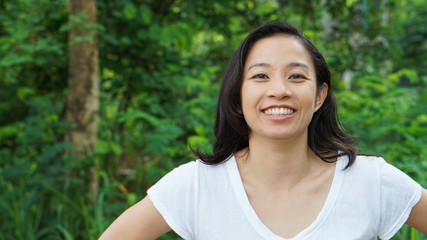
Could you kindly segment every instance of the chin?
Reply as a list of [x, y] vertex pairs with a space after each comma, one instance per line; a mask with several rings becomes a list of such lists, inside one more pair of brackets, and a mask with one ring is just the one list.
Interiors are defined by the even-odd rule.
[[275, 140], [287, 140], [295, 138], [295, 135], [287, 133], [280, 133], [274, 132], [276, 133], [269, 134], [265, 136], [265, 138]]

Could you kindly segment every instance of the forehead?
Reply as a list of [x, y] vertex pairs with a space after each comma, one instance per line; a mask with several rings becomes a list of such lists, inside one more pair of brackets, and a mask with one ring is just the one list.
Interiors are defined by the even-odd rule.
[[254, 63], [261, 62], [272, 64], [287, 64], [295, 62], [296, 63], [303, 63], [309, 66], [314, 71], [313, 63], [311, 57], [309, 53], [299, 40], [293, 36], [281, 34], [279, 35], [275, 35], [258, 40], [251, 48], [247, 57], [245, 65], [245, 69], [247, 70], [247, 67]]

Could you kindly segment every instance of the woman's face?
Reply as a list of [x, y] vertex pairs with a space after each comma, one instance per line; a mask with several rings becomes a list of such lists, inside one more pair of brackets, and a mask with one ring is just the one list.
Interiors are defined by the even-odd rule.
[[313, 115], [321, 106], [327, 94], [327, 84], [317, 93], [316, 88], [316, 78], [315, 69], [310, 56], [308, 52], [296, 38], [286, 35], [275, 35], [259, 40], [254, 44], [247, 57], [244, 69], [241, 93], [242, 99], [242, 111], [245, 119], [250, 129], [249, 139], [255, 137], [281, 139], [295, 139], [299, 137], [306, 137], [308, 127]]

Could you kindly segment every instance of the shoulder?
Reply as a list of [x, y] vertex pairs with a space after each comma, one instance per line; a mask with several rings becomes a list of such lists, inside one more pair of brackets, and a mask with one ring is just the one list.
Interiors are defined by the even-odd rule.
[[358, 155], [356, 158], [355, 164], [356, 162], [358, 167], [369, 167], [378, 166], [383, 164], [387, 162], [384, 159], [384, 158], [378, 156], [364, 155]]
[[383, 197], [389, 199], [391, 198], [398, 199], [390, 196], [403, 196], [405, 195], [409, 198], [415, 198], [419, 195], [420, 185], [404, 172], [392, 165], [388, 163], [381, 157], [369, 156], [362, 156], [357, 157], [353, 165], [344, 172], [348, 182], [353, 185], [363, 185], [367, 189], [372, 189], [381, 195], [383, 202]]
[[184, 187], [188, 187], [198, 183], [203, 179], [211, 179], [225, 171], [225, 163], [222, 163], [214, 165], [210, 165], [206, 164], [199, 160], [195, 160], [181, 165], [177, 167], [168, 173], [152, 187], [161, 187], [174, 188], [174, 187], [179, 189]]
[[359, 155], [358, 155], [355, 162], [348, 170], [358, 172], [364, 171], [362, 172], [367, 173], [371, 172], [380, 175], [378, 176], [398, 175], [406, 178], [410, 178], [406, 174], [399, 169], [394, 166], [386, 161], [384, 158], [375, 156]]
[[206, 174], [214, 174], [219, 171], [224, 170], [226, 167], [226, 162], [224, 162], [212, 165], [204, 163], [199, 159], [197, 159], [197, 160], [186, 163], [179, 166], [172, 170], [168, 175], [179, 175], [183, 174], [188, 175], [188, 174], [193, 175], [201, 173]]
[[353, 165], [352, 164], [349, 168], [350, 171], [357, 171], [372, 172], [381, 173], [382, 171], [391, 169], [401, 171], [389, 163], [383, 158], [378, 156], [364, 155], [358, 155]]
[[418, 184], [406, 174], [391, 164], [387, 163], [382, 157], [359, 155], [353, 165], [344, 170], [344, 178], [346, 183], [352, 185], [362, 185], [369, 189], [378, 189], [374, 191], [386, 192], [393, 191], [397, 189], [408, 189], [406, 190], [417, 188]]
[[147, 191], [149, 197], [156, 209], [163, 217], [171, 228], [177, 233], [185, 239], [194, 239], [193, 234], [193, 229], [195, 222], [195, 214], [202, 204], [207, 203], [216, 197], [216, 191], [219, 187], [219, 182], [224, 179], [223, 175], [226, 170], [225, 162], [215, 165], [209, 165], [202, 163], [199, 159], [179, 166], [171, 171], [167, 174]]
[[[348, 218], [349, 213], [352, 217], [358, 221], [353, 224], [374, 231], [383, 239], [389, 239], [397, 232], [407, 219], [410, 213], [412, 208], [420, 199], [421, 189], [420, 185], [403, 172], [387, 162], [382, 157], [359, 155], [351, 166], [341, 172], [343, 176], [343, 180], [337, 204], [337, 210], [341, 209], [343, 218]], [[341, 162], [339, 166], [345, 166], [345, 162]], [[340, 161], [347, 160], [344, 156]]]
[[[371, 173], [375, 175], [380, 173], [380, 169], [383, 165], [388, 164], [382, 157], [363, 155], [358, 155], [355, 160], [354, 162], [348, 169], [344, 170], [346, 173], [346, 175], [360, 174], [363, 173], [364, 175], [367, 174]], [[348, 161], [348, 158], [345, 158], [345, 161]]]
[[183, 182], [187, 182], [191, 181], [191, 180], [197, 172], [197, 165], [198, 165], [197, 161], [193, 161], [186, 163], [179, 166], [175, 168], [159, 180], [155, 185], [164, 185], [162, 184], [178, 185], [182, 183]]

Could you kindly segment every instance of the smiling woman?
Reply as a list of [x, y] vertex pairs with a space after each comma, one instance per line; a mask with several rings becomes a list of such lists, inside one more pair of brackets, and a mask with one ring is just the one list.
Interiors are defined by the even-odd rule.
[[215, 141], [212, 156], [195, 151], [199, 160], [182, 165], [168, 174], [148, 190], [148, 196], [122, 214], [102, 235], [100, 239], [154, 239], [171, 229], [185, 239], [375, 239], [390, 239], [405, 222], [426, 233], [427, 229], [427, 191], [401, 171], [377, 157], [358, 156], [353, 138], [342, 130], [337, 119], [336, 101], [332, 89], [328, 67], [323, 57], [313, 44], [292, 25], [284, 22], [270, 22], [258, 28], [248, 35], [231, 59], [224, 76], [219, 95], [215, 128]]
[[[339, 156], [347, 155], [349, 159], [348, 166], [352, 164], [356, 156], [357, 149], [351, 136], [341, 130], [337, 118], [336, 100], [331, 88], [330, 73], [328, 66], [322, 55], [311, 42], [290, 24], [279, 22], [273, 22], [265, 25], [250, 33], [232, 57], [226, 70], [219, 94], [215, 129], [216, 140], [213, 147], [214, 155], [205, 155], [196, 151], [197, 156], [205, 163], [212, 164], [220, 163], [237, 151], [248, 147], [249, 127], [247, 123], [248, 119], [242, 115], [242, 85], [248, 80], [243, 75], [260, 68], [271, 69], [273, 63], [265, 62], [254, 59], [254, 63], [246, 64], [255, 49], [254, 45], [272, 38], [288, 37], [288, 41], [284, 42], [285, 45], [278, 44], [270, 47], [266, 43], [264, 48], [257, 57], [261, 57], [284, 48], [293, 49], [295, 56], [301, 54], [305, 57], [305, 61], [301, 62], [302, 57], [295, 61], [291, 61], [287, 63], [286, 69], [298, 69], [301, 73], [295, 73], [288, 77], [295, 82], [310, 77], [316, 86], [316, 90], [321, 92], [320, 98], [327, 93], [320, 109], [315, 112], [308, 127], [308, 145], [315, 155], [324, 161], [334, 161]], [[268, 75], [264, 73], [258, 73], [249, 77], [267, 80]], [[276, 57], [284, 59], [289, 56], [282, 51], [281, 55], [276, 53]]]
[[250, 129], [249, 139], [258, 137], [266, 139], [260, 141], [267, 140], [271, 138], [287, 140], [291, 140], [295, 145], [295, 141], [301, 141], [307, 144], [307, 135], [308, 127], [313, 115], [321, 106], [327, 94], [328, 87], [325, 83], [320, 89], [317, 89], [315, 69], [309, 54], [295, 37], [284, 35], [279, 35], [262, 39], [255, 43], [247, 58], [244, 70], [241, 94], [243, 115]]

